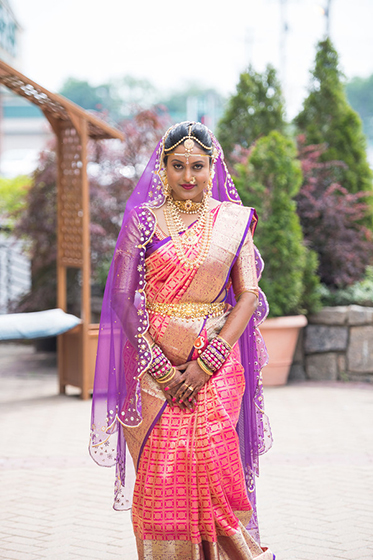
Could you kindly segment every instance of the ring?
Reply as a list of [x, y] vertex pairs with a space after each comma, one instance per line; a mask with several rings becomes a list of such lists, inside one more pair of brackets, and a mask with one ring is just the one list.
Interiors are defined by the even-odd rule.
[[193, 393], [194, 389], [192, 386], [186, 385], [187, 389], [188, 387]]

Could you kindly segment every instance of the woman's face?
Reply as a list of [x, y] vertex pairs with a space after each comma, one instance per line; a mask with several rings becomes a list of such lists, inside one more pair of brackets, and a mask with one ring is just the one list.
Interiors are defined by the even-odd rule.
[[187, 158], [183, 155], [185, 150], [182, 144], [175, 148], [168, 158], [166, 168], [168, 183], [171, 189], [172, 195], [175, 200], [186, 200], [190, 199], [196, 202], [200, 202], [203, 197], [203, 191], [207, 188], [210, 176], [210, 159], [199, 145], [194, 142], [193, 154]]

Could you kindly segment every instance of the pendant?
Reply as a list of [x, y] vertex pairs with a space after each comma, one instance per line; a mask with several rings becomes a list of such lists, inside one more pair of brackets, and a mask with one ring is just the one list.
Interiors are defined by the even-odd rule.
[[183, 234], [182, 239], [182, 243], [189, 246], [194, 245], [198, 242], [198, 238], [195, 232], [193, 231], [187, 231]]

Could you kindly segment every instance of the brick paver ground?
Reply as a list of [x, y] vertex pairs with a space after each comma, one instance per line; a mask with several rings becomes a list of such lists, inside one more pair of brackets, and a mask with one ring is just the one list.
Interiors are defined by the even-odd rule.
[[[0, 468], [1, 490], [0, 527], [0, 558], [22, 560], [72, 560], [76, 559], [133, 560], [137, 558], [129, 512], [114, 512], [111, 507], [114, 470], [97, 467], [87, 455], [90, 403], [81, 401], [72, 389], [69, 396], [58, 396], [55, 360], [54, 355], [36, 354], [31, 346], [1, 344], [0, 349], [0, 421], [1, 439]], [[261, 461], [261, 476], [258, 483], [258, 499], [262, 538], [276, 553], [278, 560], [373, 559], [373, 387], [364, 385], [342, 384], [306, 383], [266, 389], [266, 407], [271, 419], [275, 442], [273, 448]]]

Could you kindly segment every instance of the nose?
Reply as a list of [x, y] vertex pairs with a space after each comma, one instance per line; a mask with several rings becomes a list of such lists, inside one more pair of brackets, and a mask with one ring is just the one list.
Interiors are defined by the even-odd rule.
[[192, 173], [191, 169], [189, 165], [186, 165], [185, 169], [184, 178], [184, 179], [186, 183], [190, 183], [192, 178]]

